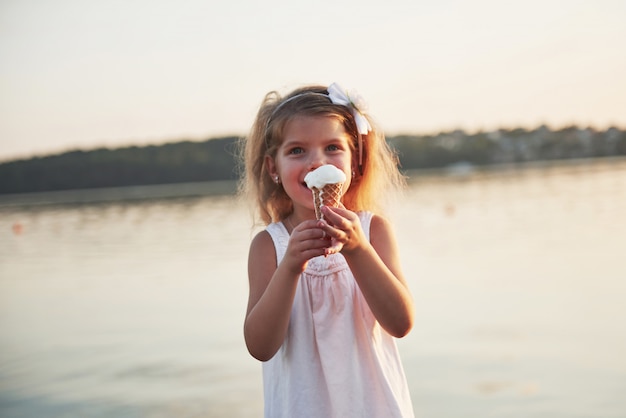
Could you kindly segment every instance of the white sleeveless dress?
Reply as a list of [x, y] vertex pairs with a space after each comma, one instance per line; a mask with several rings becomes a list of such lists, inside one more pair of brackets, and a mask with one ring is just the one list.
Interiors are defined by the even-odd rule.
[[[265, 414], [266, 418], [335, 418], [358, 417], [386, 418], [414, 416], [407, 383], [394, 338], [385, 331], [375, 319], [342, 255], [336, 254], [326, 257], [317, 257], [310, 260], [298, 283], [286, 338], [279, 350], [272, 359], [263, 363]], [[272, 223], [266, 229], [273, 239], [279, 264], [284, 256], [290, 236], [282, 223]], [[368, 239], [372, 214], [363, 212], [358, 214]]]

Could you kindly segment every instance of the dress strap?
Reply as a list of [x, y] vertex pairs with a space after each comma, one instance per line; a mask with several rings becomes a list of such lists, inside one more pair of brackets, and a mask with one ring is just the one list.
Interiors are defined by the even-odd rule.
[[286, 228], [282, 222], [278, 222], [270, 224], [266, 227], [266, 230], [270, 235], [273, 241], [276, 253], [277, 261], [276, 259], [278, 265], [281, 262], [286, 252], [287, 246], [289, 239], [289, 234]]
[[371, 221], [373, 217], [373, 212], [363, 211], [362, 212], [358, 212], [358, 214], [361, 224], [363, 230], [369, 242], [370, 238], [370, 233]]

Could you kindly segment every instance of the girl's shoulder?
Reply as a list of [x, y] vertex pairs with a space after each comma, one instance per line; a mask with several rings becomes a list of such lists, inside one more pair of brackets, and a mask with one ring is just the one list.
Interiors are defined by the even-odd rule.
[[273, 244], [273, 240], [269, 232], [265, 229], [256, 234], [253, 238], [250, 244], [249, 251], [249, 260], [253, 262], [259, 259], [276, 260], [276, 253], [275, 248]]
[[395, 242], [395, 231], [393, 225], [389, 219], [381, 215], [376, 214], [372, 214], [369, 223], [369, 235], [371, 243], [378, 242]]
[[377, 228], [375, 229], [381, 228], [388, 229], [393, 228], [393, 226], [389, 219], [381, 215], [373, 213], [370, 213], [370, 222], [371, 228]]

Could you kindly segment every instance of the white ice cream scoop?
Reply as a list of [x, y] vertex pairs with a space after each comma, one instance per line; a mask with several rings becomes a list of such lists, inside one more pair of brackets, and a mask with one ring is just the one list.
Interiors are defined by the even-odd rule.
[[333, 165], [329, 164], [318, 167], [317, 169], [310, 172], [305, 176], [304, 180], [308, 188], [312, 189], [313, 188], [322, 189], [325, 185], [330, 184], [342, 183], [346, 181], [346, 177], [345, 173]]

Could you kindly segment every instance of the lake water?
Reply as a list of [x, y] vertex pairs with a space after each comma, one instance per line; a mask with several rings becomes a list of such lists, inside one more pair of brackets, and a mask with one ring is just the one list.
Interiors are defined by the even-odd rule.
[[[163, 187], [149, 199], [110, 200], [111, 191], [80, 192], [81, 199], [63, 194], [46, 194], [47, 204], [35, 204], [39, 197], [0, 199], [0, 417], [257, 417], [262, 415], [261, 365], [247, 354], [241, 333], [247, 295], [246, 259], [249, 241], [253, 234], [248, 209], [231, 195], [208, 196], [203, 185], [198, 193], [180, 193], [182, 185], [173, 187], [175, 197], [167, 198]], [[415, 330], [398, 342], [418, 418], [487, 417], [626, 417], [626, 161], [622, 159], [454, 174], [423, 174], [412, 176], [410, 187], [390, 214], [397, 230], [403, 264], [418, 309]], [[79, 203], [57, 203], [69, 199]]]

